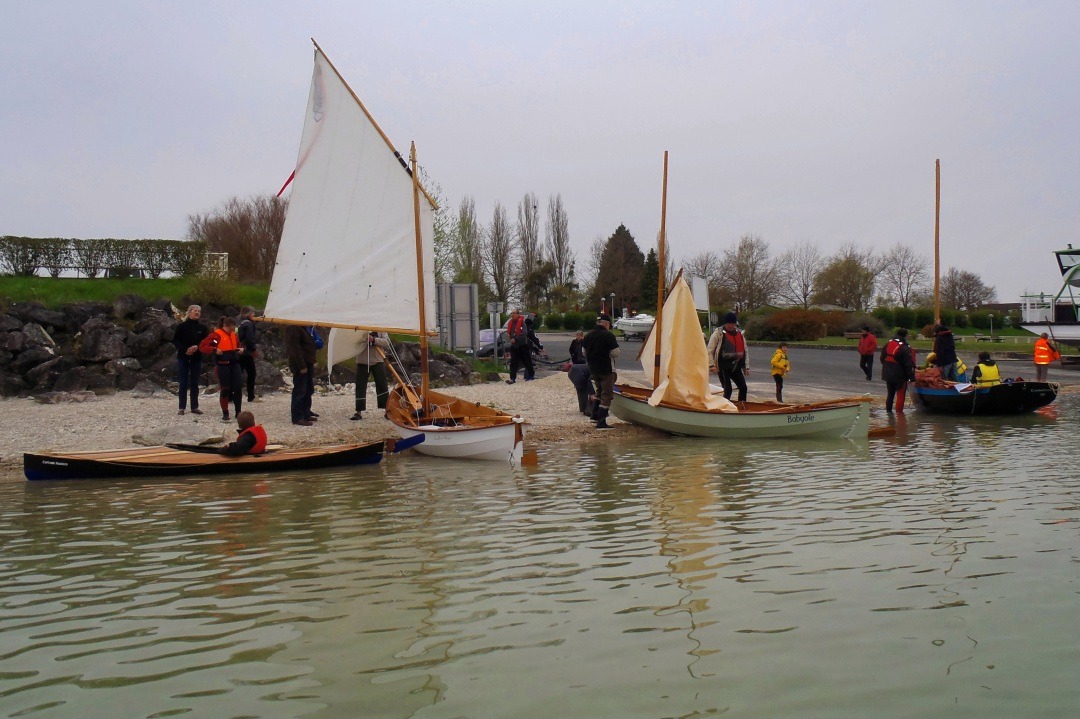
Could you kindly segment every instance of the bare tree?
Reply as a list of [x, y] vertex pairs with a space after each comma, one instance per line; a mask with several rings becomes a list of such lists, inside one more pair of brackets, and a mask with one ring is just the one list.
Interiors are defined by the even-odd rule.
[[759, 237], [747, 234], [743, 236], [735, 247], [724, 252], [721, 286], [730, 296], [733, 308], [739, 311], [749, 311], [769, 303], [776, 294], [779, 282], [778, 262], [770, 256], [767, 243]]
[[519, 255], [521, 260], [519, 269], [518, 282], [522, 289], [522, 299], [527, 308], [535, 308], [547, 288], [538, 285], [537, 278], [542, 277], [544, 273], [537, 273], [544, 261], [544, 255], [539, 236], [539, 222], [538, 201], [534, 194], [527, 192], [518, 204], [516, 234]]
[[925, 297], [931, 277], [929, 260], [915, 253], [911, 248], [898, 243], [888, 251], [880, 261], [880, 271], [878, 277], [878, 290], [889, 297], [892, 302], [906, 308], [913, 306], [920, 297]]
[[810, 307], [815, 287], [815, 282], [825, 263], [816, 245], [806, 242], [787, 251], [779, 258], [780, 272], [780, 281], [777, 294], [781, 299], [805, 309]]
[[240, 281], [267, 281], [271, 278], [284, 225], [289, 200], [271, 195], [264, 195], [242, 200], [235, 197], [205, 215], [189, 215], [188, 220], [188, 237], [193, 240], [205, 242], [210, 252], [229, 253], [229, 273]]
[[486, 276], [497, 299], [509, 302], [516, 289], [513, 268], [514, 260], [512, 232], [505, 209], [500, 203], [496, 202], [491, 223], [486, 234], [484, 245], [483, 262]]
[[464, 196], [460, 202], [456, 219], [451, 232], [452, 244], [449, 261], [452, 280], [457, 283], [474, 283], [484, 287], [483, 242], [481, 231], [475, 215], [475, 204], [472, 196]]
[[418, 166], [420, 183], [435, 204], [433, 216], [433, 244], [434, 262], [436, 281], [441, 283], [453, 280], [454, 235], [454, 225], [441, 185], [432, 178], [423, 166]]
[[951, 266], [941, 280], [941, 300], [943, 305], [961, 310], [972, 310], [986, 304], [996, 302], [996, 292], [995, 288], [985, 285], [980, 276], [972, 272], [958, 270]]
[[682, 268], [687, 275], [703, 278], [707, 282], [709, 297], [709, 303], [711, 307], [719, 300], [722, 261], [719, 255], [711, 251], [703, 251], [681, 262]]
[[596, 236], [590, 245], [585, 268], [585, 285], [588, 293], [591, 293], [598, 277], [603, 255], [607, 242], [604, 237]]
[[568, 216], [564, 208], [560, 193], [549, 197], [547, 222], [545, 226], [548, 255], [555, 269], [553, 284], [567, 286], [573, 283], [573, 273], [574, 257], [571, 249], [568, 225]]
[[873, 296], [877, 274], [880, 268], [880, 263], [871, 250], [861, 250], [853, 244], [845, 244], [836, 254], [829, 258], [815, 280], [815, 289], [813, 295], [813, 301], [818, 304], [832, 304], [858, 311], [866, 311]]

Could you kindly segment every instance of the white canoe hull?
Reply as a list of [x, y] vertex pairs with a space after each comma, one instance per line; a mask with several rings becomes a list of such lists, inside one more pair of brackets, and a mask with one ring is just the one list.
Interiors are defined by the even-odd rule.
[[404, 439], [423, 434], [424, 440], [413, 449], [427, 455], [446, 458], [512, 461], [515, 451], [516, 433], [514, 424], [478, 428], [422, 426], [414, 429], [394, 424], [397, 431]]
[[676, 435], [730, 439], [781, 438], [867, 438], [869, 431], [870, 403], [861, 401], [824, 406], [806, 405], [793, 405], [784, 411], [748, 411], [727, 413], [711, 411], [702, 411], [665, 406], [651, 406], [644, 400], [617, 391], [611, 406], [611, 413], [621, 420]]

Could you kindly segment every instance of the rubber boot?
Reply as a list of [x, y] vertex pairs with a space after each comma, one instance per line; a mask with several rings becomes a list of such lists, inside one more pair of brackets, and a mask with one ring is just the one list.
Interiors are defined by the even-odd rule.
[[599, 399], [594, 399], [592, 404], [592, 408], [590, 414], [590, 420], [596, 422], [599, 418], [600, 406]]
[[605, 429], [612, 428], [606, 423], [606, 419], [609, 413], [608, 408], [600, 407], [598, 413], [598, 420], [596, 425], [596, 429]]

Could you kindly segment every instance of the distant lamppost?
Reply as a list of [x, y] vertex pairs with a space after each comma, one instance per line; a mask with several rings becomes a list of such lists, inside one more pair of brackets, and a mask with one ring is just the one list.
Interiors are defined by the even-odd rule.
[[616, 309], [615, 298], [616, 296], [614, 292], [610, 293], [611, 305], [611, 314], [613, 318], [616, 314]]
[[994, 315], [993, 313], [989, 313], [990, 329], [990, 335], [992, 338], [994, 333], [993, 330], [993, 325]]
[[603, 296], [601, 296], [601, 314], [606, 314], [606, 298]]

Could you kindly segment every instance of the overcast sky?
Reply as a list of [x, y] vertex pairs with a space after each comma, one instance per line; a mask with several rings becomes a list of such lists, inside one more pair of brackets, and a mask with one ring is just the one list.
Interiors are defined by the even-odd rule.
[[400, 151], [415, 140], [420, 158], [452, 209], [470, 194], [485, 225], [499, 200], [513, 219], [523, 194], [562, 195], [580, 266], [591, 243], [624, 223], [647, 253], [659, 228], [663, 151], [670, 151], [668, 234], [676, 260], [707, 250], [721, 252], [747, 233], [764, 238], [774, 255], [808, 240], [830, 254], [847, 242], [883, 252], [901, 242], [933, 259], [934, 159], [942, 160], [941, 264], [977, 271], [1008, 302], [1024, 291], [1056, 291], [1061, 281], [1050, 251], [1080, 242], [1080, 1], [991, 1], [591, 2], [448, 2], [399, 0], [319, 2], [0, 0], [0, 235], [183, 238], [189, 214], [209, 211], [230, 197], [276, 192], [295, 165], [311, 74], [314, 37]]

